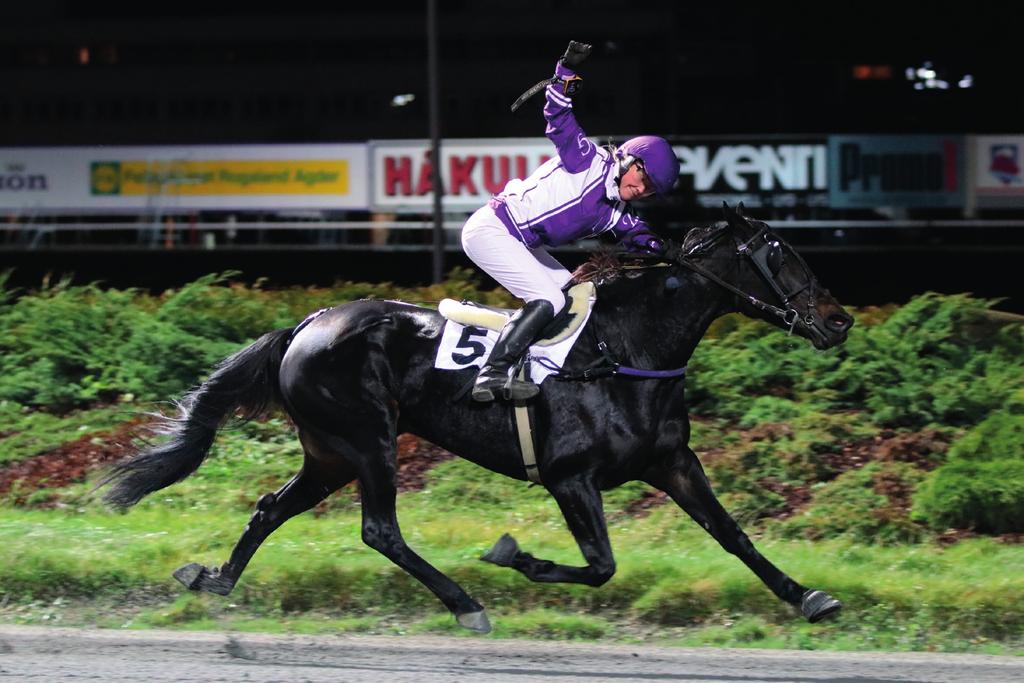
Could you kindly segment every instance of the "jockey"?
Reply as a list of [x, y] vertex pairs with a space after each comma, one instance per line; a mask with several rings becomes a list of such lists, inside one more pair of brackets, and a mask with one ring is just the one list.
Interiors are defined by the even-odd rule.
[[656, 136], [641, 136], [629, 140], [615, 150], [601, 148], [588, 139], [574, 117], [570, 96], [578, 79], [575, 69], [589, 54], [592, 46], [572, 41], [556, 66], [555, 77], [547, 87], [544, 115], [547, 122], [546, 133], [558, 152], [525, 179], [511, 179], [501, 192], [468, 219], [461, 233], [462, 247], [471, 260], [525, 304], [507, 323], [473, 386], [472, 397], [478, 401], [492, 401], [498, 393], [515, 400], [530, 398], [539, 392], [537, 385], [510, 377], [510, 372], [534, 340], [567, 303], [563, 290], [572, 275], [544, 249], [610, 231], [630, 252], [663, 254], [666, 244], [629, 210], [628, 202], [655, 194], [662, 196], [671, 190], [678, 176], [678, 161], [668, 141]]

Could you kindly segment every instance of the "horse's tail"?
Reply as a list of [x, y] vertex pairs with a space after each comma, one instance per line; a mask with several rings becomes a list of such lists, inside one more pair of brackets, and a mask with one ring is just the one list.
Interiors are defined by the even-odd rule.
[[147, 495], [186, 478], [198, 468], [208, 454], [218, 430], [225, 421], [238, 411], [242, 422], [261, 416], [273, 405], [282, 405], [278, 374], [293, 328], [267, 333], [252, 344], [220, 362], [208, 379], [179, 402], [179, 415], [175, 418], [164, 418], [165, 425], [161, 432], [170, 436], [169, 440], [159, 445], [154, 445], [116, 464], [98, 486], [112, 485], [103, 498], [108, 504], [123, 508], [134, 505]]

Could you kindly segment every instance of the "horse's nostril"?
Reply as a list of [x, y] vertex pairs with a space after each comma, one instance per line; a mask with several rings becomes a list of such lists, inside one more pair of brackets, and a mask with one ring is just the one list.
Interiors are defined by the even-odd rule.
[[827, 324], [829, 328], [835, 331], [842, 331], [851, 326], [852, 321], [849, 317], [837, 314], [832, 314], [827, 317]]

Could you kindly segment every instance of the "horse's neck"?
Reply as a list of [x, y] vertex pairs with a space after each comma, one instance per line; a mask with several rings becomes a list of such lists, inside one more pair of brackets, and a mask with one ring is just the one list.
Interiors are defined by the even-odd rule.
[[[607, 340], [613, 347], [618, 347], [624, 365], [632, 364], [651, 369], [665, 369], [684, 366], [713, 320], [732, 310], [733, 298], [723, 289], [690, 271], [680, 270], [675, 276], [679, 282], [678, 288], [667, 292], [664, 286], [665, 274], [652, 274], [642, 278], [647, 282], [623, 283], [610, 293], [606, 317], [614, 328], [614, 337]], [[599, 292], [599, 305], [603, 296]]]

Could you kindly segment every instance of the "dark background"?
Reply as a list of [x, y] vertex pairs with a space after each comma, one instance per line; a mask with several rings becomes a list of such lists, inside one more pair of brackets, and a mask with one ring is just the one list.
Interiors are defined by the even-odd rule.
[[[582, 70], [587, 82], [576, 104], [578, 119], [592, 137], [655, 133], [660, 135], [886, 133], [1024, 133], [1021, 2], [923, 3], [840, 2], [730, 3], [523, 0], [440, 2], [442, 135], [449, 137], [540, 136], [539, 101], [512, 115], [507, 107], [522, 90], [548, 74], [570, 38], [593, 43], [595, 52]], [[427, 138], [426, 2], [325, 3], [284, 1], [263, 9], [257, 3], [169, 2], [103, 3], [41, 0], [5, 5], [0, 36], [0, 145], [196, 144], [364, 141], [371, 138]], [[1020, 310], [1024, 305], [1015, 273], [1024, 250], [1020, 227], [981, 231], [904, 231], [867, 237], [793, 234], [821, 279], [842, 299], [857, 304], [899, 301], [927, 289], [1013, 297], [1003, 306]], [[15, 284], [37, 285], [44, 273], [73, 271], [80, 282], [99, 279], [118, 285], [166, 288], [210, 271], [231, 268], [281, 284], [323, 284], [338, 278], [424, 282], [430, 280], [430, 253], [335, 250], [293, 251], [264, 246], [221, 253], [123, 251], [67, 247], [59, 251], [2, 251], [0, 268], [15, 267]], [[902, 73], [929, 60], [953, 88], [915, 92]], [[708, 220], [667, 206], [646, 208], [655, 226]], [[857, 80], [852, 74], [855, 64], [891, 66], [891, 80]], [[1024, 207], [979, 214], [984, 219], [1024, 219]], [[921, 210], [907, 218], [955, 218], [959, 215]], [[393, 96], [411, 92], [416, 100], [404, 107], [390, 106]], [[447, 255], [446, 267], [468, 264], [457, 250]], [[965, 73], [974, 77], [972, 89], [954, 87]], [[864, 218], [853, 212], [831, 212], [826, 218]], [[571, 266], [582, 256], [570, 250], [560, 255]]]

